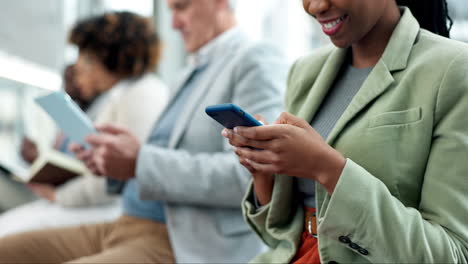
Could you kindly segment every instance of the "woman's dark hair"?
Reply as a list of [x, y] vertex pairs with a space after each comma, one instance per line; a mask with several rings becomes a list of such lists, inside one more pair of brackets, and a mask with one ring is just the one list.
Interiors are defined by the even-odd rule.
[[152, 24], [151, 20], [140, 16], [130, 12], [110, 12], [102, 15], [86, 19], [77, 23], [72, 30], [69, 37], [69, 42], [78, 46], [79, 50], [89, 52], [97, 56], [98, 58], [110, 72], [118, 74], [124, 77], [136, 77], [148, 71], [154, 70], [159, 59], [161, 46], [159, 38]]
[[434, 33], [446, 37], [450, 37], [450, 31], [453, 25], [453, 21], [448, 13], [448, 6], [446, 0], [396, 0], [397, 4], [401, 6], [407, 6], [411, 11], [418, 21], [421, 27]]

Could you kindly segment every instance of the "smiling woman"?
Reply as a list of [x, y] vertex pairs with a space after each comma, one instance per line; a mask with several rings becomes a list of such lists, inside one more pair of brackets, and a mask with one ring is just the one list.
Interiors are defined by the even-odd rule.
[[[109, 12], [81, 20], [71, 29], [70, 42], [78, 46], [80, 52], [78, 60], [66, 76], [67, 84], [65, 88], [68, 92], [86, 102], [93, 101], [85, 111], [94, 124], [109, 123], [126, 128], [134, 134], [137, 140], [144, 141], [148, 138], [153, 124], [167, 104], [168, 91], [165, 85], [152, 73], [159, 59], [160, 42], [150, 19], [130, 12]], [[121, 215], [120, 203], [117, 196], [107, 193], [106, 179], [95, 176], [87, 172], [59, 186], [43, 184], [30, 185], [32, 191], [45, 200], [29, 203], [2, 214], [0, 218], [0, 237], [28, 230], [114, 220]], [[70, 140], [64, 135], [58, 135], [55, 147], [66, 153]], [[1, 254], [0, 263], [5, 261], [5, 254]], [[23, 262], [10, 259], [5, 262]], [[43, 151], [49, 151], [50, 147]], [[36, 257], [40, 254], [32, 254]]]
[[[422, 1], [368, 0], [303, 0], [304, 10], [316, 19], [335, 46], [323, 48], [296, 62], [290, 72], [286, 101], [287, 113], [282, 114], [272, 125], [249, 128], [237, 128], [223, 132], [235, 149], [240, 161], [253, 175], [253, 183], [244, 201], [244, 212], [250, 225], [270, 247], [270, 251], [255, 258], [252, 262], [269, 263], [332, 263], [336, 262], [373, 263], [389, 262], [394, 263], [466, 263], [468, 258], [468, 224], [465, 219], [468, 214], [467, 158], [468, 154], [468, 106], [462, 102], [468, 101], [468, 46], [448, 39], [451, 24], [445, 0]], [[409, 3], [410, 8], [397, 5], [401, 3]]]

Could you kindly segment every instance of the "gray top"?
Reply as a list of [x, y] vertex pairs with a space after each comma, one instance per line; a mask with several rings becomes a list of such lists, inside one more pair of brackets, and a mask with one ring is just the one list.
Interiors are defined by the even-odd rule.
[[[325, 98], [317, 113], [311, 122], [312, 127], [325, 139], [326, 139], [333, 128], [365, 81], [373, 68], [358, 69], [349, 64], [345, 64], [339, 74], [333, 86], [328, 93]], [[315, 208], [315, 182], [312, 180], [302, 178], [298, 178], [297, 181], [298, 190], [303, 197], [304, 205], [308, 207]]]

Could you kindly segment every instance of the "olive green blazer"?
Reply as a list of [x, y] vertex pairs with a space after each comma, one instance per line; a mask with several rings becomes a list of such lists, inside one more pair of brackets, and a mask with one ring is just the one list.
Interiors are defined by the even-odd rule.
[[[402, 8], [403, 14], [383, 55], [326, 140], [332, 146], [348, 159], [334, 193], [330, 196], [318, 183], [316, 189], [319, 247], [322, 264], [334, 261], [340, 263], [361, 262], [388, 263], [468, 263], [468, 45], [443, 38], [421, 29], [408, 9]], [[303, 213], [292, 176], [276, 175], [271, 203], [259, 210], [254, 206], [252, 184], [244, 200], [243, 207], [247, 221], [269, 247], [269, 251], [255, 258], [252, 262], [267, 263], [288, 263], [296, 252], [303, 227]], [[297, 62], [290, 73], [286, 103], [289, 112], [309, 121], [313, 118], [345, 59], [347, 50], [327, 47]]]

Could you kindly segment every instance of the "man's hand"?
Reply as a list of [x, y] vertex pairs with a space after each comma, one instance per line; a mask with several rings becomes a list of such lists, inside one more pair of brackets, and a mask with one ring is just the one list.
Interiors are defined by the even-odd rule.
[[71, 150], [75, 153], [78, 159], [82, 160], [91, 171], [92, 172], [97, 175], [104, 175], [108, 177], [120, 180], [127, 180], [133, 178], [135, 174], [136, 162], [141, 145], [136, 137], [131, 134], [128, 130], [120, 127], [109, 125], [105, 125], [96, 127], [101, 133], [89, 136], [86, 141], [92, 146], [92, 150], [85, 150], [81, 147], [75, 144], [71, 145]]

